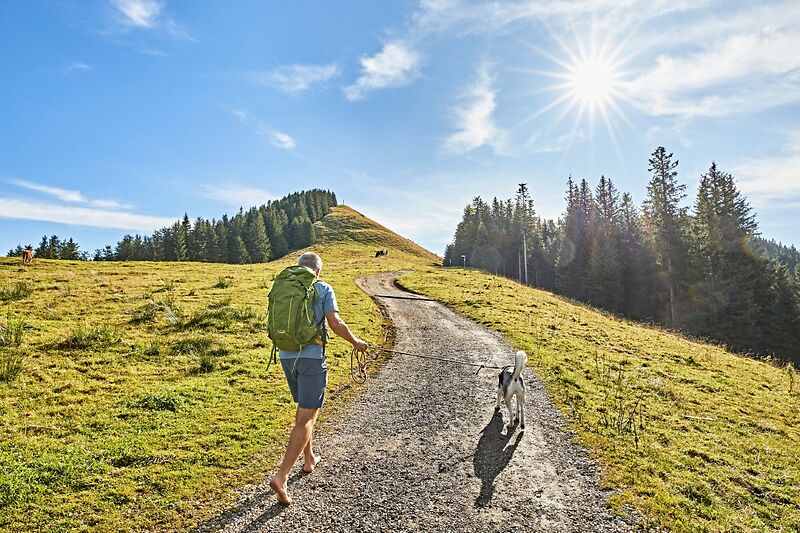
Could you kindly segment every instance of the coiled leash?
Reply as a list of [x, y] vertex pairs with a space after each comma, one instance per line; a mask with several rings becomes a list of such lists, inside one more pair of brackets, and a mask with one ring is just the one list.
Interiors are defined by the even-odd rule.
[[351, 375], [352, 380], [358, 384], [362, 384], [366, 382], [367, 376], [367, 368], [370, 363], [376, 361], [380, 352], [388, 353], [404, 355], [418, 358], [435, 360], [470, 366], [477, 367], [476, 376], [483, 369], [493, 369], [502, 370], [504, 367], [448, 358], [418, 354], [368, 345], [368, 351], [360, 352], [354, 348], [351, 353], [350, 363]]

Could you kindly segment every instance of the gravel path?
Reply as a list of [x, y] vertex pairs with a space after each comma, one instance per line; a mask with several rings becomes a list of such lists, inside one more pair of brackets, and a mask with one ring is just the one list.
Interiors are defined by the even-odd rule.
[[[608, 513], [605, 503], [608, 494], [598, 488], [598, 469], [582, 448], [570, 442], [571, 435], [564, 431], [561, 416], [529, 368], [524, 373], [527, 387], [526, 430], [508, 432], [503, 424], [504, 408], [499, 415], [493, 413], [496, 394], [497, 370], [482, 370], [477, 376], [473, 368], [395, 354], [363, 387], [363, 391], [341, 415], [341, 420], [316, 439], [316, 448], [325, 458], [313, 475], [302, 475], [299, 462], [289, 488], [295, 503], [287, 509], [277, 503], [267, 484], [243, 490], [238, 505], [202, 527], [198, 531], [524, 531], [625, 531], [632, 527]], [[514, 350], [495, 334], [435, 302], [380, 299], [396, 329], [395, 349], [500, 366], [513, 363]], [[397, 274], [383, 274], [360, 280], [359, 285], [370, 294], [404, 294], [392, 284]]]

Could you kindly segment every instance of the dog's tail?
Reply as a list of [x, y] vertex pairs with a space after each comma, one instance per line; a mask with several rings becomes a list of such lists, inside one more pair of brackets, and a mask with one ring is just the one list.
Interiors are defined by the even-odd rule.
[[527, 359], [526, 353], [520, 350], [516, 352], [515, 361], [515, 365], [513, 374], [512, 379], [515, 380], [519, 378], [521, 374], [523, 368]]

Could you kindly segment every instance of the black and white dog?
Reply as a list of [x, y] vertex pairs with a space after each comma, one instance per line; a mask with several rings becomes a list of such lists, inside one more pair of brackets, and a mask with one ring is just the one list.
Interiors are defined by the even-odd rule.
[[[501, 400], [504, 400], [507, 407], [509, 416], [508, 426], [509, 432], [513, 427], [515, 422], [519, 421], [521, 430], [525, 430], [525, 388], [521, 373], [527, 359], [527, 357], [524, 351], [517, 351], [515, 357], [515, 364], [512, 371], [511, 365], [504, 368], [499, 374], [499, 383], [497, 395], [496, 412], [500, 410]], [[516, 410], [512, 410], [512, 397], [516, 396]]]

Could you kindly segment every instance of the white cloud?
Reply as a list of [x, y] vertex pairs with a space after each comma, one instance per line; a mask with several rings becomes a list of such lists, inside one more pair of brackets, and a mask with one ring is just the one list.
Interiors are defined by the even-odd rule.
[[732, 35], [697, 52], [684, 55], [661, 55], [654, 67], [624, 85], [623, 89], [643, 112], [654, 115], [717, 116], [756, 111], [776, 106], [800, 101], [800, 54], [795, 53], [800, 47], [800, 30], [766, 30], [757, 32]]
[[128, 204], [124, 204], [112, 199], [94, 199], [88, 198], [79, 191], [75, 190], [61, 188], [18, 179], [12, 179], [8, 181], [18, 187], [46, 194], [64, 202], [73, 203], [80, 203], [102, 208], [125, 209], [131, 209], [135, 206]]
[[233, 183], [222, 185], [203, 185], [202, 189], [207, 197], [220, 201], [225, 204], [232, 207], [246, 207], [259, 206], [278, 198], [278, 196], [268, 191], [261, 189]]
[[588, 139], [588, 135], [584, 131], [580, 130], [574, 132], [566, 133], [556, 136], [555, 138], [549, 137], [541, 132], [534, 135], [525, 143], [526, 148], [533, 154], [554, 153], [570, 149], [575, 144]]
[[252, 122], [257, 134], [265, 138], [274, 146], [280, 149], [290, 151], [296, 149], [296, 142], [294, 138], [287, 133], [277, 130], [266, 124], [257, 120], [251, 120], [249, 113], [240, 109], [235, 109], [230, 112], [237, 120], [244, 124], [249, 124]]
[[272, 71], [249, 73], [248, 78], [251, 82], [270, 87], [288, 93], [300, 93], [310, 88], [314, 85], [324, 83], [338, 75], [339, 69], [335, 63], [320, 65], [296, 64], [281, 67]]
[[454, 110], [456, 132], [449, 136], [444, 143], [445, 152], [459, 154], [468, 152], [485, 145], [491, 146], [496, 153], [504, 153], [507, 143], [507, 133], [495, 125], [493, 115], [496, 105], [496, 96], [493, 86], [493, 81], [487, 70], [483, 68], [478, 70], [477, 78], [461, 98], [463, 106]]
[[797, 206], [800, 202], [800, 130], [790, 134], [790, 140], [782, 153], [767, 157], [746, 159], [734, 165], [732, 173], [736, 178], [739, 187], [758, 208], [763, 208]]
[[141, 28], [150, 28], [154, 27], [163, 8], [163, 4], [156, 0], [111, 0], [111, 4], [115, 7], [122, 16], [125, 24]]
[[174, 222], [173, 218], [153, 216], [127, 212], [123, 212], [68, 205], [63, 205], [13, 198], [0, 197], [0, 218], [44, 221], [90, 227], [122, 229], [134, 231], [147, 232], [166, 226]]
[[73, 62], [60, 70], [61, 76], [65, 77], [76, 72], [86, 71], [91, 70], [91, 66], [85, 63], [81, 62]]
[[269, 143], [278, 148], [290, 151], [295, 149], [296, 145], [295, 139], [288, 134], [271, 128], [264, 125], [260, 125], [257, 130], [259, 134], [268, 139]]
[[[115, 10], [118, 29], [112, 33], [119, 31], [125, 33], [130, 30], [137, 29], [162, 31], [176, 38], [193, 42], [197, 42], [196, 38], [182, 25], [167, 15], [164, 10], [165, 3], [160, 0], [110, 0], [110, 4]], [[144, 53], [154, 53], [160, 56], [163, 52], [145, 47], [138, 50]]]
[[361, 69], [361, 75], [354, 84], [343, 88], [346, 98], [352, 101], [362, 99], [369, 91], [386, 88], [400, 87], [410, 83], [416, 75], [420, 59], [419, 54], [407, 44], [399, 41], [393, 41], [385, 44], [381, 51], [373, 56], [365, 56], [360, 59]]

